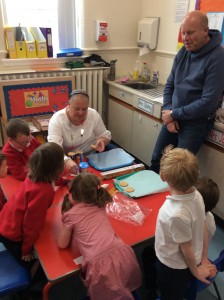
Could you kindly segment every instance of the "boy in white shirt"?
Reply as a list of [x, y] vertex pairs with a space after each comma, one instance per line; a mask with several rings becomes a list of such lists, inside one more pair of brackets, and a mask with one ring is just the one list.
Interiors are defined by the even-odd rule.
[[206, 278], [210, 276], [210, 272], [216, 268], [207, 260], [207, 250], [208, 246], [207, 235], [205, 224], [205, 210], [203, 200], [201, 194], [194, 188], [199, 176], [199, 165], [196, 156], [189, 151], [185, 149], [176, 148], [172, 149], [172, 146], [168, 146], [165, 150], [160, 163], [160, 175], [162, 179], [168, 183], [171, 195], [167, 196], [165, 201], [159, 212], [157, 220], [155, 238], [155, 245], [156, 255], [158, 259], [157, 266], [157, 276], [159, 288], [161, 295], [160, 300], [183, 300], [187, 286], [192, 277], [192, 275], [198, 279], [208, 284], [211, 284]]
[[216, 226], [213, 214], [211, 212], [216, 206], [219, 200], [220, 195], [220, 191], [218, 185], [211, 179], [205, 176], [201, 177], [200, 177], [195, 187], [198, 190], [202, 197], [204, 201], [206, 217], [206, 223], [208, 235], [208, 241], [210, 242], [216, 230]]

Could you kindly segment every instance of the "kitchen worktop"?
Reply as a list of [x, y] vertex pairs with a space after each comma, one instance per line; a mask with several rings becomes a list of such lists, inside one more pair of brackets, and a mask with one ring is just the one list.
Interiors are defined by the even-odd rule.
[[137, 90], [131, 87], [127, 86], [126, 86], [119, 81], [111, 81], [107, 80], [106, 82], [109, 86], [109, 94], [122, 101], [142, 111], [159, 119], [161, 118], [162, 105], [162, 101], [164, 86], [159, 84], [154, 89]]

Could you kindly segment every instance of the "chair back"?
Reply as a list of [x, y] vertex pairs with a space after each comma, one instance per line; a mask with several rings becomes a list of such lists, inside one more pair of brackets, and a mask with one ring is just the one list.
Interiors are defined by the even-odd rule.
[[4, 246], [1, 242], [0, 244], [0, 279], [1, 277], [0, 284], [0, 296], [8, 295], [10, 294], [18, 291], [24, 289], [29, 286], [30, 282], [30, 275], [29, 271], [19, 264], [16, 260], [11, 254]]

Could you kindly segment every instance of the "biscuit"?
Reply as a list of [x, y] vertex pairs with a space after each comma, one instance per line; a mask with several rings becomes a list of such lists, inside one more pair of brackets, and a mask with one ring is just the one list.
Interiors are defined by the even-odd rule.
[[132, 187], [127, 187], [126, 190], [126, 192], [130, 193], [134, 191], [134, 188]]
[[120, 184], [121, 187], [125, 187], [129, 185], [128, 184], [126, 181], [121, 181]]
[[70, 157], [74, 156], [75, 154], [75, 152], [68, 152], [67, 156], [68, 155]]
[[92, 149], [96, 149], [96, 145], [95, 144], [91, 144], [90, 146]]

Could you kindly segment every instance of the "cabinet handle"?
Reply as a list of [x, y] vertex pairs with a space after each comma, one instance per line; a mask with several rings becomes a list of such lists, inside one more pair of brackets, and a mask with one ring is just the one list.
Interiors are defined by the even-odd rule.
[[158, 127], [158, 123], [155, 123], [154, 126], [156, 129]]
[[142, 121], [142, 116], [143, 115], [139, 114], [138, 119], [139, 119], [139, 123], [143, 122]]
[[125, 97], [125, 93], [124, 92], [120, 92], [120, 96], [123, 97]]

